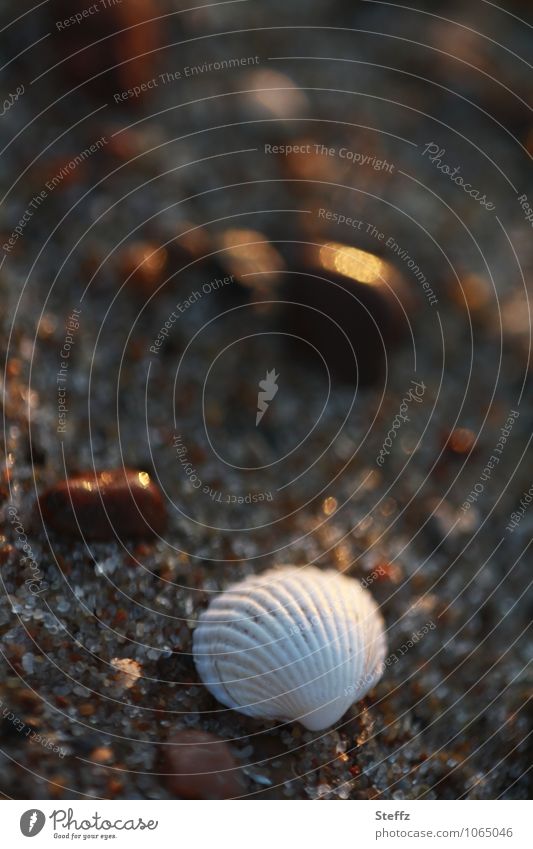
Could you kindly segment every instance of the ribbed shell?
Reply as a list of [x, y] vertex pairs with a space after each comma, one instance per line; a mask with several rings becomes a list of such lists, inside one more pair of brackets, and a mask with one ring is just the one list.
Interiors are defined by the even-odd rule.
[[268, 719], [297, 720], [310, 730], [320, 730], [335, 724], [352, 704], [360, 699], [381, 677], [386, 648], [383, 619], [371, 595], [355, 580], [333, 571], [322, 571], [314, 567], [285, 566], [244, 580], [217, 596], [201, 616], [194, 634], [193, 649], [195, 662], [202, 681], [221, 703], [250, 716]]

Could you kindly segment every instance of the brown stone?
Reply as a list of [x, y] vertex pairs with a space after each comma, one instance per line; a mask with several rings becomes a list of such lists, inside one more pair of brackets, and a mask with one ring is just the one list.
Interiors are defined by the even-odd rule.
[[70, 536], [78, 535], [81, 531], [86, 538], [94, 540], [113, 539], [115, 535], [134, 538], [151, 536], [162, 532], [165, 524], [165, 512], [163, 499], [159, 489], [146, 472], [120, 469], [80, 474], [59, 482], [47, 489], [39, 498], [39, 505], [45, 522], [54, 530]]
[[186, 266], [207, 263], [209, 256], [215, 249], [212, 237], [205, 228], [190, 221], [182, 221], [179, 227], [179, 231], [168, 243], [167, 247], [172, 265], [174, 270], [179, 271]]
[[[391, 359], [395, 346], [409, 331], [411, 299], [405, 280], [393, 266], [372, 253], [338, 243], [330, 242], [308, 248], [304, 253], [300, 269], [290, 271], [285, 289], [288, 304], [285, 311], [285, 331], [292, 335], [291, 345], [303, 354], [307, 351], [319, 368], [322, 354], [333, 379], [337, 379], [350, 384], [369, 385], [380, 379], [384, 373], [386, 362], [391, 368]], [[304, 341], [296, 342], [297, 335]]]
[[277, 289], [284, 278], [285, 264], [280, 254], [263, 233], [254, 230], [241, 228], [229, 228], [218, 235], [215, 241], [218, 250], [217, 258], [226, 276], [232, 276], [237, 284], [255, 300], [275, 299], [278, 294]]
[[444, 445], [447, 451], [452, 454], [459, 455], [469, 454], [474, 448], [476, 441], [476, 434], [469, 428], [460, 427], [453, 430], [447, 439], [444, 440]]
[[127, 282], [126, 286], [131, 286], [144, 296], [151, 296], [163, 282], [168, 258], [167, 251], [155, 243], [141, 241], [130, 244], [119, 253], [117, 263], [120, 276], [120, 284]]
[[117, 670], [114, 679], [118, 686], [124, 689], [131, 689], [142, 675], [142, 665], [137, 661], [130, 658], [113, 658], [110, 665]]
[[106, 764], [110, 762], [113, 758], [113, 754], [112, 750], [108, 747], [104, 746], [100, 746], [95, 749], [90, 753], [90, 757], [95, 763], [102, 764]]
[[87, 176], [87, 164], [84, 162], [78, 162], [73, 168], [72, 164], [79, 151], [72, 151], [71, 155], [67, 154], [63, 156], [55, 156], [47, 158], [43, 162], [39, 162], [33, 170], [31, 176], [37, 191], [41, 189], [43, 185], [50, 183], [54, 192], [61, 191], [72, 187], [81, 184]]
[[11, 545], [5, 541], [5, 537], [0, 539], [0, 566], [3, 566], [16, 556], [17, 550]]
[[176, 797], [192, 799], [227, 799], [241, 796], [244, 792], [240, 771], [227, 744], [212, 734], [190, 729], [179, 732], [170, 739], [164, 749], [163, 763], [166, 774], [166, 784], [171, 794]]
[[[89, 15], [87, 0], [51, 0], [49, 6], [55, 50], [63, 60], [57, 69], [71, 86], [87, 83], [91, 90], [109, 97], [148, 82], [157, 75], [157, 51], [161, 43], [159, 23], [156, 19], [161, 13], [155, 0], [109, 0], [109, 5], [99, 5], [97, 11]], [[121, 101], [131, 106], [151, 92], [145, 85], [138, 97], [127, 97]], [[82, 15], [81, 20], [76, 21], [75, 15]]]
[[182, 234], [177, 236], [169, 246], [173, 270], [187, 273], [190, 266], [200, 275], [203, 283], [209, 287], [209, 293], [216, 292], [218, 298], [222, 297], [227, 301], [242, 302], [249, 299], [254, 302], [275, 299], [279, 294], [279, 287], [284, 277], [285, 265], [283, 257], [263, 232], [247, 228], [228, 228], [212, 235], [204, 229], [184, 222], [182, 226]]
[[124, 786], [122, 782], [115, 778], [108, 779], [107, 787], [108, 793], [111, 798], [116, 797], [122, 791]]

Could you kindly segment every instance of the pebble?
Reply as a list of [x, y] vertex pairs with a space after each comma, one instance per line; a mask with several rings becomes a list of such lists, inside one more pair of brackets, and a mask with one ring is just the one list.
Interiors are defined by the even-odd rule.
[[320, 356], [311, 346], [315, 346], [324, 358], [333, 378], [350, 384], [371, 385], [382, 377], [387, 362], [389, 369], [393, 349], [409, 329], [401, 304], [409, 316], [410, 297], [404, 279], [392, 265], [373, 254], [343, 244], [328, 242], [305, 250], [300, 270], [288, 274], [287, 301], [293, 302], [286, 308], [285, 319], [286, 332], [300, 336], [308, 345], [293, 338], [290, 343], [304, 356], [306, 351], [320, 369]]
[[182, 232], [174, 237], [168, 246], [170, 273], [175, 275], [181, 286], [182, 275], [190, 276], [191, 272], [198, 274], [202, 282], [204, 294], [211, 294], [215, 292], [227, 302], [241, 303], [248, 300], [254, 303], [276, 298], [285, 273], [285, 260], [263, 232], [247, 228], [227, 228], [211, 236], [204, 228], [182, 221], [181, 228]]
[[164, 281], [168, 258], [166, 249], [150, 242], [139, 241], [129, 245], [120, 252], [117, 258], [117, 264], [120, 277], [120, 282], [132, 287], [139, 294], [145, 297], [152, 295]]
[[262, 126], [262, 122], [266, 123], [268, 137], [273, 141], [283, 140], [294, 133], [295, 119], [304, 115], [309, 110], [309, 99], [301, 87], [290, 77], [278, 71], [263, 68], [246, 73], [243, 77], [243, 100], [245, 119], [260, 123], [256, 125], [265, 132]]
[[446, 450], [452, 454], [457, 455], [464, 455], [470, 453], [474, 448], [477, 439], [475, 432], [467, 428], [461, 427], [453, 430], [448, 438], [444, 443]]
[[146, 83], [156, 76], [157, 49], [160, 45], [160, 28], [157, 18], [160, 13], [155, 0], [132, 0], [95, 4], [91, 5], [87, 0], [53, 0], [49, 4], [49, 16], [51, 20], [54, 48], [63, 60], [58, 69], [71, 86], [87, 83], [93, 93], [99, 93], [109, 96], [135, 90], [134, 96], [128, 95], [119, 101], [131, 106], [151, 93]]
[[255, 230], [243, 228], [230, 228], [219, 234], [215, 241], [218, 251], [217, 258], [225, 276], [231, 276], [237, 285], [255, 301], [266, 300], [276, 297], [278, 288], [283, 278], [285, 267], [285, 262], [279, 253], [264, 234]]
[[90, 757], [95, 763], [100, 764], [106, 764], [112, 761], [113, 757], [113, 751], [108, 747], [103, 746], [95, 748], [90, 754]]
[[207, 229], [190, 220], [185, 219], [180, 222], [178, 226], [173, 226], [166, 240], [166, 246], [174, 270], [180, 270], [180, 267], [202, 260], [213, 250], [213, 240]]
[[284, 146], [276, 153], [283, 176], [292, 181], [291, 190], [300, 194], [316, 191], [316, 181], [322, 181], [341, 182], [345, 173], [345, 166], [342, 160], [334, 156], [324, 155], [320, 152], [323, 145], [315, 139], [308, 137], [302, 137], [291, 140], [291, 144]]
[[137, 661], [130, 658], [113, 658], [110, 665], [117, 670], [115, 677], [115, 681], [119, 687], [125, 690], [130, 689], [135, 686], [138, 680], [142, 675], [142, 665]]
[[104, 540], [113, 539], [115, 535], [135, 538], [152, 536], [163, 531], [165, 524], [165, 512], [163, 499], [159, 489], [146, 472], [132, 470], [116, 469], [114, 470], [80, 474], [54, 484], [42, 493], [39, 498], [40, 509], [46, 523], [55, 530], [68, 536], [77, 536], [81, 531], [87, 539]]
[[164, 770], [171, 774], [166, 775], [166, 784], [173, 796], [190, 799], [227, 799], [242, 796], [244, 789], [239, 768], [227, 744], [212, 734], [189, 729], [179, 732], [170, 738], [164, 752]]

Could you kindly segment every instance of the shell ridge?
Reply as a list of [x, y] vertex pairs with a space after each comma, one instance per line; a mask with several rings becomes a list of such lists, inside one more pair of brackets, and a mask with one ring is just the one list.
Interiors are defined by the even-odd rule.
[[[285, 691], [290, 689], [291, 670], [286, 668], [296, 663], [298, 659], [293, 657], [286, 663], [287, 633], [280, 623], [269, 613], [265, 614], [260, 605], [254, 599], [254, 606], [255, 615], [262, 616], [266, 621], [261, 627], [258, 622], [254, 622], [255, 634], [251, 634], [244, 629], [243, 624], [252, 617], [235, 619], [239, 627], [233, 627], [231, 620], [220, 627], [218, 618], [205, 618], [201, 620], [205, 628], [196, 628], [194, 649], [196, 657], [200, 658], [204, 655], [213, 655], [213, 649], [210, 645], [209, 633], [211, 628], [216, 628], [222, 650], [216, 653], [220, 659], [226, 659], [232, 654], [241, 651], [245, 653], [255, 649], [257, 654], [256, 661], [266, 667], [272, 667], [272, 651], [276, 662], [276, 666], [267, 670], [283, 676]], [[226, 686], [256, 677], [259, 673], [255, 667], [249, 671], [253, 673], [243, 679], [242, 675], [229, 680], [224, 672], [224, 682]], [[271, 637], [268, 633], [267, 626], [275, 624], [278, 646], [273, 646]], [[213, 669], [208, 673], [206, 665], [202, 665], [207, 685], [212, 683]], [[257, 635], [260, 630], [264, 637], [264, 643], [257, 643]], [[233, 637], [233, 648], [228, 648], [228, 638]], [[219, 663], [214, 675], [219, 675], [222, 667]], [[244, 639], [248, 641], [248, 645], [243, 644]], [[251, 600], [245, 599], [249, 606]], [[242, 600], [238, 595], [236, 601]], [[264, 659], [260, 656], [265, 652]], [[269, 610], [274, 608], [269, 604]]]
[[332, 584], [331, 589], [336, 595], [341, 605], [345, 615], [345, 629], [344, 636], [348, 646], [349, 660], [343, 670], [343, 689], [348, 705], [352, 702], [354, 683], [361, 675], [365, 665], [364, 647], [360, 631], [360, 620], [358, 614], [359, 584], [347, 580], [344, 575], [342, 583]]
[[369, 592], [354, 579], [332, 570], [322, 570], [312, 566], [305, 569], [288, 566], [247, 578], [217, 596], [208, 609], [201, 615], [193, 637], [193, 654], [200, 678], [219, 701], [250, 716], [300, 721], [311, 730], [321, 730], [338, 721], [350, 705], [359, 700], [381, 677], [386, 649], [384, 623], [378, 606]]

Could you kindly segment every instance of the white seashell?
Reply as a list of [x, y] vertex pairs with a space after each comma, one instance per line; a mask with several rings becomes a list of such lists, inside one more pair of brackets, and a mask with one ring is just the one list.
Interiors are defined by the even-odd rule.
[[322, 571], [315, 567], [286, 566], [244, 580], [217, 596], [200, 618], [194, 634], [193, 653], [200, 678], [215, 697], [225, 705], [250, 716], [268, 719], [298, 720], [309, 730], [320, 730], [335, 724], [352, 704], [362, 698], [381, 677], [386, 650], [383, 619], [373, 598], [357, 581], [333, 571]]

